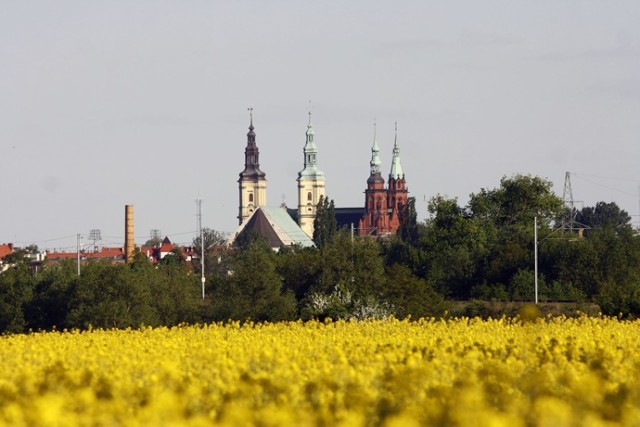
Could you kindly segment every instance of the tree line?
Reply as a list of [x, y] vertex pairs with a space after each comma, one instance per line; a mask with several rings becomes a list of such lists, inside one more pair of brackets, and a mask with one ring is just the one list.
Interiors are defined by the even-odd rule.
[[[438, 195], [428, 203], [429, 219], [418, 223], [414, 198], [402, 211], [400, 228], [395, 236], [379, 239], [351, 235], [349, 230], [337, 230], [333, 202], [324, 198], [318, 206], [314, 237], [316, 248], [284, 247], [275, 253], [261, 236], [249, 232], [239, 235], [233, 247], [224, 247], [221, 234], [207, 228], [203, 241], [194, 239], [197, 254], [204, 243], [206, 291], [202, 300], [199, 259], [190, 268], [177, 250], [155, 265], [139, 252], [130, 264], [86, 263], [79, 277], [73, 260], [49, 265], [32, 273], [26, 253], [18, 251], [2, 260], [10, 267], [0, 274], [0, 332], [61, 329], [119, 328], [233, 320], [272, 321], [317, 318], [423, 317], [444, 315], [452, 300], [534, 301], [534, 217], [538, 223], [539, 300], [590, 302], [598, 304], [604, 314], [634, 316], [640, 314], [640, 239], [630, 223], [631, 217], [614, 203], [599, 202], [594, 206], [567, 213], [562, 200], [552, 192], [550, 181], [537, 177], [518, 175], [501, 179], [500, 187], [471, 194], [467, 206], [460, 206], [456, 199]], [[560, 228], [568, 214], [574, 227]]]

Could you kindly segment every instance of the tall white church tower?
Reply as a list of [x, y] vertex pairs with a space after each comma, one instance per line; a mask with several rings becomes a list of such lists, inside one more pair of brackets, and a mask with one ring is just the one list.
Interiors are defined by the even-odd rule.
[[324, 173], [317, 168], [317, 147], [314, 141], [314, 133], [311, 122], [311, 111], [309, 111], [309, 120], [306, 133], [306, 143], [304, 147], [304, 169], [298, 173], [298, 222], [302, 230], [311, 237], [313, 237], [314, 225], [314, 221], [316, 214], [316, 207], [319, 202], [321, 197], [325, 197], [325, 182]]
[[253, 108], [249, 108], [250, 114], [250, 124], [249, 131], [247, 135], [247, 145], [245, 149], [245, 168], [239, 175], [239, 213], [238, 217], [240, 225], [251, 215], [258, 206], [265, 206], [267, 202], [267, 183], [265, 173], [260, 170], [259, 159], [259, 151], [255, 141], [256, 136], [253, 125]]

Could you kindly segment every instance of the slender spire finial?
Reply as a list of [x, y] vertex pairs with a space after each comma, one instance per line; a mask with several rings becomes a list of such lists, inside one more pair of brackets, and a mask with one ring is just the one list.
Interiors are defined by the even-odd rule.
[[376, 118], [374, 118], [374, 124], [373, 122], [374, 130], [374, 145], [376, 142], [376, 128], [377, 130]]
[[393, 179], [404, 179], [404, 175], [400, 159], [400, 150], [398, 144], [397, 138], [398, 134], [397, 127], [397, 122], [395, 122], [395, 140], [394, 142], [393, 153], [391, 171], [389, 176], [390, 182], [392, 178]]
[[379, 148], [377, 143], [376, 134], [376, 122], [374, 118], [374, 138], [373, 145], [371, 149], [372, 153], [372, 157], [370, 162], [371, 170], [371, 175], [373, 175], [380, 172], [381, 161], [379, 157]]
[[311, 100], [309, 100], [309, 112], [308, 110], [309, 120], [308, 125], [310, 128], [311, 124]]
[[253, 125], [253, 107], [251, 106], [247, 109], [250, 113], [250, 126], [252, 129]]
[[398, 131], [397, 120], [395, 123], [395, 133], [394, 146], [398, 147], [397, 146], [397, 141]]

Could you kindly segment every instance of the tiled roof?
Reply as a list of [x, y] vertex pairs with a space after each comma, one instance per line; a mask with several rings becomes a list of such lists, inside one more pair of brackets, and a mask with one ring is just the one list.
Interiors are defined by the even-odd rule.
[[0, 259], [4, 258], [7, 255], [11, 254], [13, 251], [13, 246], [9, 244], [3, 244], [1, 245], [0, 246]]
[[[113, 248], [103, 247], [100, 251], [96, 252], [81, 252], [80, 255], [81, 259], [111, 259], [115, 260], [120, 259], [124, 259], [124, 252], [123, 248]], [[77, 252], [49, 252], [46, 256], [47, 259], [52, 260], [73, 259], [77, 258]]]

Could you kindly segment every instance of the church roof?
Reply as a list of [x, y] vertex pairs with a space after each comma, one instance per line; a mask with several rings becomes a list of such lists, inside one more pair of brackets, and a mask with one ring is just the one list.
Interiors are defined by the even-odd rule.
[[314, 246], [312, 239], [307, 235], [291, 217], [286, 208], [278, 207], [259, 206], [253, 213], [236, 231], [233, 238], [234, 239], [242, 232], [246, 230], [254, 230], [260, 233], [268, 241], [270, 246], [276, 250], [282, 246], [299, 245], [305, 247], [309, 247]]
[[366, 210], [362, 207], [346, 208], [342, 208], [336, 207], [335, 212], [336, 220], [338, 229], [345, 228], [350, 228], [352, 223], [357, 229], [360, 220], [363, 216]]

